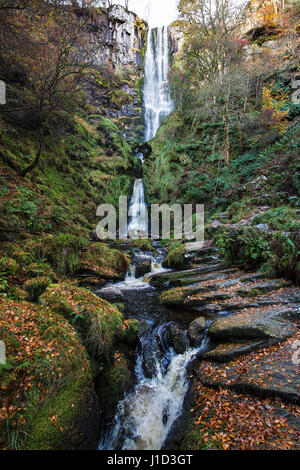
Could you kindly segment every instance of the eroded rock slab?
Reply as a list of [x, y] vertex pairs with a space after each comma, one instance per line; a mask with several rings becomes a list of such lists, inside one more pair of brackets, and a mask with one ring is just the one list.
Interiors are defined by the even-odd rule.
[[234, 338], [256, 338], [273, 339], [277, 341], [281, 341], [293, 335], [296, 330], [295, 326], [289, 318], [295, 314], [300, 313], [299, 307], [289, 308], [288, 307], [282, 308], [265, 307], [263, 308], [252, 308], [246, 309], [242, 312], [225, 318], [221, 318], [215, 321], [210, 327], [208, 331], [209, 335], [219, 340], [221, 339], [230, 340]]
[[254, 395], [266, 397], [279, 397], [291, 403], [300, 403], [300, 383], [299, 364], [297, 364], [297, 352], [294, 346], [300, 339], [300, 332], [298, 331], [294, 336], [279, 344], [245, 355], [226, 364], [221, 364], [204, 361], [200, 362], [193, 368], [204, 386], [215, 387], [231, 388], [241, 393], [250, 393]]

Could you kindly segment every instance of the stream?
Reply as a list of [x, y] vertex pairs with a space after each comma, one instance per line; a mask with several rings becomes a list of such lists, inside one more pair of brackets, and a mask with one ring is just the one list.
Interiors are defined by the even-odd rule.
[[[168, 339], [168, 331], [171, 325], [176, 324], [185, 331], [188, 324], [198, 313], [177, 312], [160, 304], [159, 299], [160, 292], [149, 284], [151, 274], [166, 271], [161, 265], [165, 254], [159, 242], [152, 242], [156, 254], [134, 250], [134, 261], [124, 281], [109, 285], [96, 293], [104, 295], [106, 289], [115, 289], [124, 295], [126, 307], [126, 317], [139, 319], [140, 324], [139, 339], [136, 353], [135, 372], [136, 381], [134, 386], [119, 403], [113, 422], [104, 430], [99, 445], [100, 450], [159, 450], [163, 445], [174, 422], [181, 414], [184, 398], [189, 386], [187, 366], [200, 350], [207, 346], [205, 337], [198, 349], [189, 347], [183, 354], [176, 354]], [[163, 118], [172, 111], [173, 105], [170, 95], [168, 83], [169, 58], [168, 35], [168, 26], [151, 29], [148, 34], [145, 62], [144, 100], [145, 118], [145, 141], [152, 139], [155, 135]], [[144, 238], [143, 233], [147, 231], [146, 207], [143, 180], [138, 178], [134, 184], [129, 213], [130, 217], [128, 229], [129, 235]], [[151, 272], [140, 278], [136, 278], [136, 263], [139, 258], [151, 260]], [[136, 156], [143, 162], [143, 153]]]

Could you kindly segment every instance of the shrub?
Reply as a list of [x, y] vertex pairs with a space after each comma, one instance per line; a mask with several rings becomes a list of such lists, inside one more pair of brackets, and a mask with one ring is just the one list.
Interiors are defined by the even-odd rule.
[[280, 230], [289, 231], [295, 229], [300, 229], [300, 225], [297, 220], [297, 215], [296, 210], [286, 206], [283, 207], [280, 207], [271, 209], [265, 212], [261, 213], [254, 217], [252, 223], [256, 225], [259, 224], [267, 224], [274, 230]]
[[219, 232], [215, 235], [214, 240], [220, 252], [224, 257], [227, 264], [231, 264], [241, 266], [247, 269], [259, 268], [263, 263], [267, 261], [271, 255], [269, 243], [267, 239], [267, 235], [252, 228], [243, 228], [238, 230], [226, 229]]
[[273, 274], [277, 276], [284, 276], [299, 283], [299, 271], [300, 249], [300, 243], [298, 234], [292, 235], [293, 234], [287, 235], [280, 233], [276, 233], [271, 236], [270, 245], [271, 256], [262, 268], [266, 273]]

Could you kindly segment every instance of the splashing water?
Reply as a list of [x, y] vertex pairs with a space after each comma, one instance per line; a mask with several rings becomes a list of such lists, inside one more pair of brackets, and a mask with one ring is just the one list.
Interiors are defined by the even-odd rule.
[[119, 403], [114, 425], [112, 432], [100, 444], [100, 449], [105, 450], [119, 449], [126, 450], [157, 450], [161, 448], [172, 425], [181, 412], [183, 402], [188, 386], [187, 369], [187, 365], [199, 350], [195, 349], [190, 349], [183, 354], [178, 355], [171, 353], [171, 360], [165, 373], [163, 369], [162, 362], [156, 361], [156, 375], [151, 379], [144, 376], [142, 365], [142, 355], [139, 356], [136, 367], [136, 372], [138, 379], [138, 383], [132, 393]]

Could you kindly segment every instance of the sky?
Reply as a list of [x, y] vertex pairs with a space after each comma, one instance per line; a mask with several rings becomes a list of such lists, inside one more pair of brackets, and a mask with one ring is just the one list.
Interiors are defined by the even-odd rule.
[[[150, 27], [155, 27], [167, 25], [174, 21], [178, 17], [178, 13], [177, 6], [179, 0], [129, 0], [129, 10], [134, 11], [138, 16], [147, 21]], [[114, 3], [124, 5], [124, 0], [115, 0]]]

